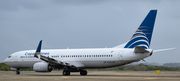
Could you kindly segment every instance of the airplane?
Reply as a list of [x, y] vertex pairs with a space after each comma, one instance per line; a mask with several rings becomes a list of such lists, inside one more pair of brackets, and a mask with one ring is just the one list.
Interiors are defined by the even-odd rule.
[[[141, 24], [132, 36], [129, 41], [123, 44], [110, 48], [101, 48], [81, 49], [45, 49], [41, 50], [42, 43], [41, 39], [36, 50], [29, 50], [19, 51], [14, 53], [9, 56], [4, 61], [5, 64], [11, 67], [12, 70], [16, 70], [16, 75], [20, 74], [20, 69], [25, 68], [33, 68], [34, 71], [39, 72], [50, 72], [54, 69], [63, 69], [62, 75], [70, 75], [71, 72], [80, 72], [80, 75], [87, 75], [87, 73], [86, 69], [91, 68], [105, 68], [119, 66], [125, 65], [133, 62], [137, 62], [143, 60], [147, 57], [151, 56], [153, 53], [153, 49], [149, 49], [150, 45], [155, 21], [157, 12], [157, 10], [150, 10], [150, 11]], [[171, 50], [173, 48], [167, 48], [169, 49], [156, 50], [156, 52], [161, 51], [167, 50]]]

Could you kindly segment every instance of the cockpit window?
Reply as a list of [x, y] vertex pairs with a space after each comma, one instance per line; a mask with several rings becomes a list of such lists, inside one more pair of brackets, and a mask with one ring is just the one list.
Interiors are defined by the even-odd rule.
[[8, 58], [11, 58], [11, 56], [8, 56]]

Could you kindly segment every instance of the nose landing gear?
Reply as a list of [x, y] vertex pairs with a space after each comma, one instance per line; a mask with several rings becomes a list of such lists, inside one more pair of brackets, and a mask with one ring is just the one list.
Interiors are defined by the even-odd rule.
[[17, 68], [16, 73], [16, 75], [19, 75], [20, 73], [19, 68]]

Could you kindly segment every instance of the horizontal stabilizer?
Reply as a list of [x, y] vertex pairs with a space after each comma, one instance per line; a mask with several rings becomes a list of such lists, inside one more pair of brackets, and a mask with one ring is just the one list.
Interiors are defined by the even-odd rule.
[[137, 53], [148, 53], [150, 52], [146, 50], [139, 46], [137, 46], [134, 48], [134, 52]]
[[168, 48], [164, 49], [154, 50], [154, 52], [157, 52], [169, 50], [175, 49], [177, 48]]

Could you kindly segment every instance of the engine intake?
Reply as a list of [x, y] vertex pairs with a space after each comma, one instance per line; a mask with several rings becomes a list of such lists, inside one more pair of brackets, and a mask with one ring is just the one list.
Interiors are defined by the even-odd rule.
[[51, 65], [45, 62], [38, 62], [33, 65], [33, 70], [37, 72], [50, 72], [54, 69], [50, 66]]

